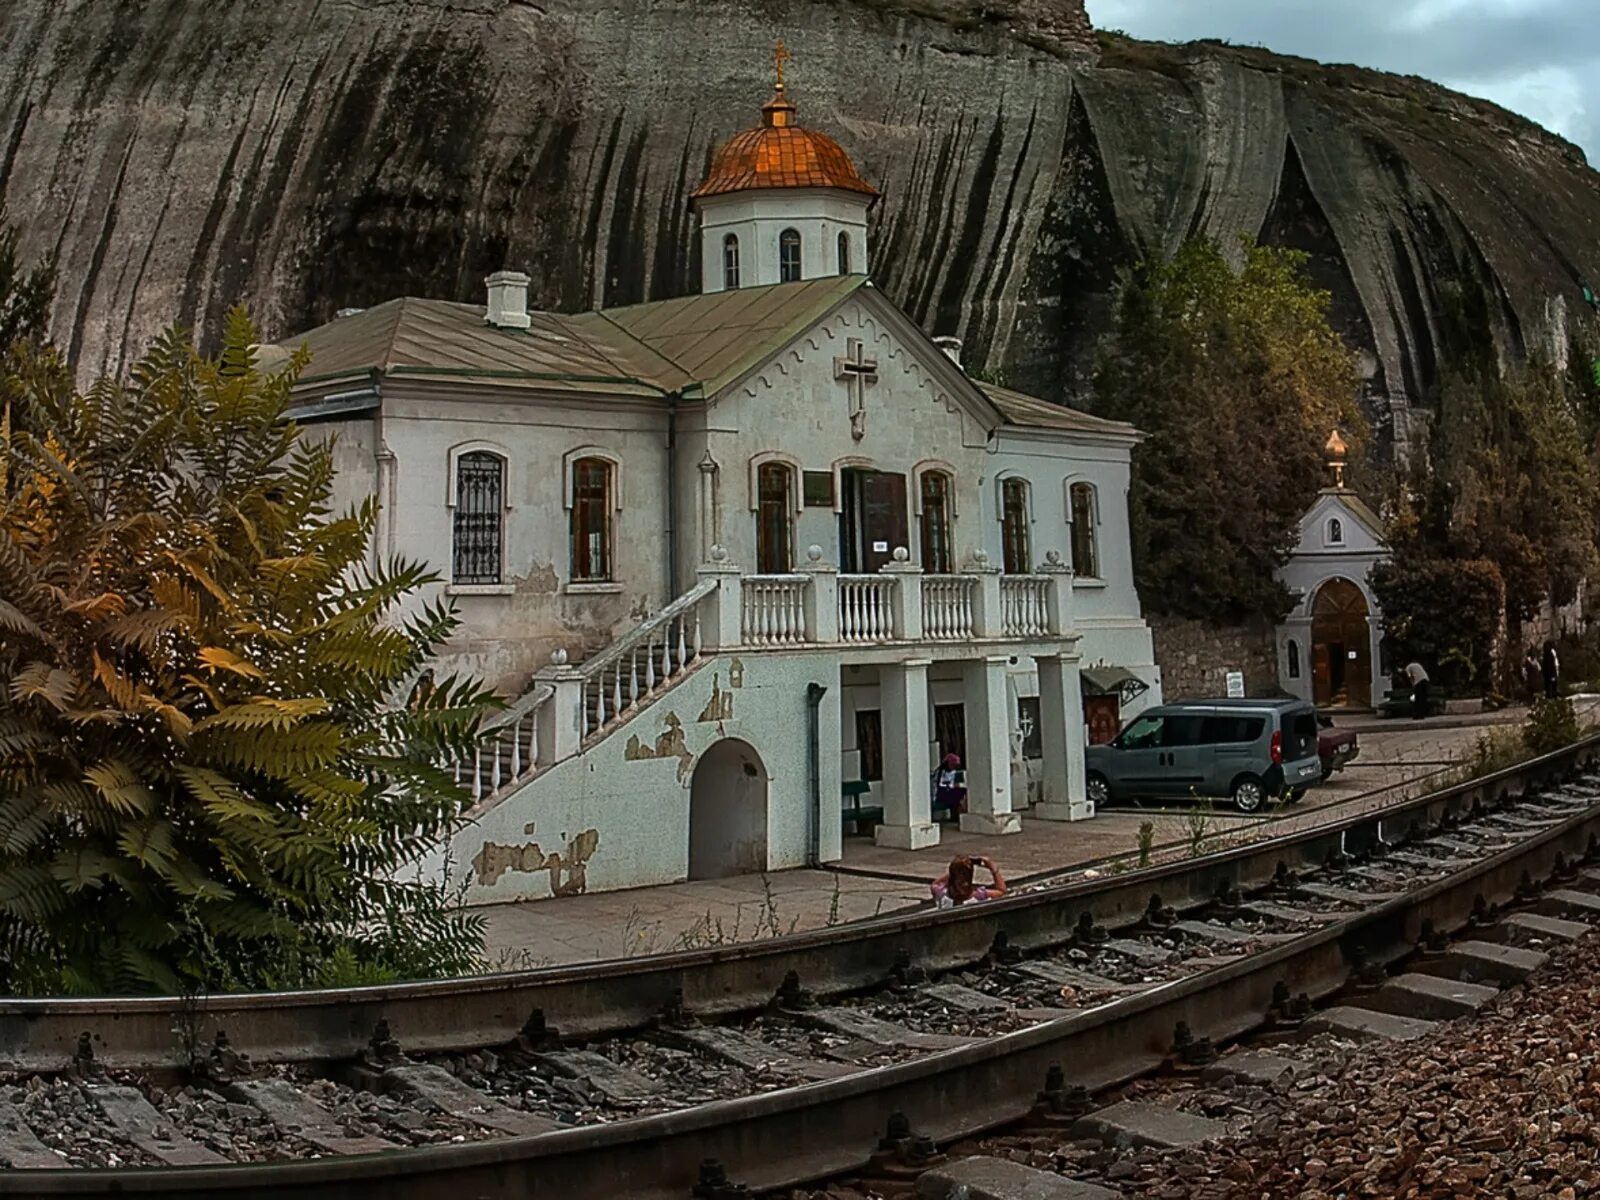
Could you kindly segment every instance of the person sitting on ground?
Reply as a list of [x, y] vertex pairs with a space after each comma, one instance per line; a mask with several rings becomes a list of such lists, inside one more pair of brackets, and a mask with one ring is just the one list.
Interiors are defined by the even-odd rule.
[[[998, 899], [1006, 894], [1007, 886], [1000, 870], [990, 857], [979, 855], [969, 856], [961, 855], [952, 860], [946, 873], [934, 880], [931, 885], [931, 891], [937, 907], [941, 909]], [[987, 885], [979, 885], [974, 880], [974, 866], [982, 866], [990, 872], [993, 881]]]

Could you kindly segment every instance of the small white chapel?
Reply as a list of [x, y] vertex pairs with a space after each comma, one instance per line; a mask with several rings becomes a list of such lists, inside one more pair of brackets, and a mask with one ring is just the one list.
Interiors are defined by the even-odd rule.
[[833, 138], [799, 124], [779, 60], [778, 86], [756, 125], [722, 145], [694, 198], [704, 267], [699, 295], [574, 315], [528, 309], [526, 274], [493, 273], [482, 305], [403, 297], [334, 320], [265, 353], [306, 346], [311, 361], [294, 388], [294, 419], [336, 437], [340, 500], [382, 503], [373, 556], [426, 560], [463, 623], [438, 671], [477, 673], [510, 697], [474, 760], [455, 767], [474, 804], [469, 821], [435, 857], [439, 869], [466, 873], [472, 902], [491, 903], [813, 865], [840, 859], [850, 838], [936, 854], [943, 832], [933, 807], [933, 771], [950, 753], [959, 757], [967, 791], [960, 829], [1005, 836], [1029, 821], [1077, 821], [1094, 815], [1084, 792], [1085, 703], [1123, 720], [1160, 698], [1160, 678], [1131, 574], [1127, 497], [1136, 429], [969, 378], [956, 339], [931, 337], [871, 283], [868, 215], [879, 195]]
[[1348, 447], [1336, 430], [1327, 443], [1329, 483], [1301, 518], [1296, 546], [1278, 575], [1294, 600], [1294, 608], [1277, 630], [1280, 682], [1285, 692], [1323, 707], [1369, 709], [1383, 701], [1390, 667], [1384, 656], [1382, 612], [1369, 579], [1374, 568], [1389, 557], [1383, 521], [1345, 481]]

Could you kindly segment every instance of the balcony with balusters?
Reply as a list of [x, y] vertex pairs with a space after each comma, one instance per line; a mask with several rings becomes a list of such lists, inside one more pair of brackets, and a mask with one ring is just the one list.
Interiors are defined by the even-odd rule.
[[904, 548], [877, 574], [841, 574], [812, 546], [806, 566], [782, 575], [746, 574], [717, 549], [693, 588], [583, 663], [570, 665], [562, 652], [489, 727], [473, 761], [457, 764], [456, 776], [477, 802], [503, 795], [541, 770], [596, 743], [709, 657], [732, 652], [833, 653], [861, 662], [905, 656], [957, 659], [1020, 653], [1057, 653], [1076, 638], [1071, 613], [1073, 573], [1053, 554], [1031, 575], [1006, 575], [979, 553], [963, 573], [928, 575], [911, 563]]
[[724, 564], [710, 564], [701, 575], [718, 580], [717, 604], [728, 605], [737, 597], [738, 646], [748, 649], [822, 648], [850, 649], [900, 645], [948, 646], [975, 643], [1060, 641], [1074, 636], [1071, 618], [1072, 572], [1054, 555], [1031, 575], [1005, 575], [980, 556], [963, 573], [930, 575], [911, 565], [903, 548], [893, 562], [874, 575], [842, 574], [823, 562], [813, 546], [813, 559], [800, 571], [782, 575], [746, 575]]

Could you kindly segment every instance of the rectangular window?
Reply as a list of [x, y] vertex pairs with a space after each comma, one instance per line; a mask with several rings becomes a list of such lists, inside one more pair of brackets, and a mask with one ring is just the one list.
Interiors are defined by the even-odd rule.
[[1097, 555], [1093, 488], [1086, 484], [1075, 484], [1070, 488], [1071, 514], [1072, 566], [1077, 576], [1099, 579]]
[[1042, 759], [1042, 732], [1040, 722], [1040, 700], [1036, 697], [1020, 697], [1018, 701], [1018, 723], [1021, 736], [1023, 758], [1030, 760]]
[[733, 234], [728, 234], [724, 241], [724, 266], [725, 288], [731, 290], [738, 289], [740, 285], [740, 250], [738, 238]]
[[821, 507], [832, 508], [834, 504], [834, 477], [832, 471], [805, 471], [803, 475], [804, 503], [805, 507]]
[[611, 464], [604, 459], [584, 458], [573, 463], [571, 526], [571, 576], [574, 581], [606, 582], [612, 579], [610, 509]]
[[924, 572], [934, 574], [947, 574], [951, 572], [950, 482], [947, 475], [938, 471], [928, 471], [921, 476], [921, 504], [922, 514], [921, 535], [922, 565]]
[[758, 472], [757, 571], [761, 574], [785, 574], [792, 570], [791, 469], [782, 463], [767, 463], [760, 466]]
[[879, 782], [883, 779], [881, 711], [875, 710], [857, 710], [856, 715], [856, 743], [860, 758], [861, 779], [868, 782]]
[[1029, 540], [1028, 483], [1021, 479], [1006, 479], [1002, 485], [1002, 534], [1003, 568], [1007, 574], [1021, 575], [1031, 573], [1031, 560]]
[[454, 510], [452, 582], [462, 585], [493, 585], [502, 583], [502, 563], [505, 461], [499, 456], [485, 451], [462, 454], [456, 461], [456, 501]]

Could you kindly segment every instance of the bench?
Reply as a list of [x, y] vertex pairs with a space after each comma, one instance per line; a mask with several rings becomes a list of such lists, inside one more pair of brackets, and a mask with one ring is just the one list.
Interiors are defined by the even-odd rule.
[[[1379, 715], [1384, 717], [1411, 716], [1413, 711], [1411, 688], [1387, 690], [1378, 708]], [[1445, 713], [1447, 704], [1451, 697], [1446, 689], [1430, 687], [1426, 715], [1439, 715]]]
[[881, 806], [863, 806], [860, 798], [870, 792], [871, 784], [863, 780], [844, 782], [842, 786], [841, 822], [844, 832], [854, 832], [866, 836], [870, 835], [874, 826], [883, 823], [884, 811]]

